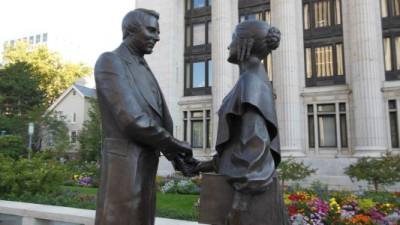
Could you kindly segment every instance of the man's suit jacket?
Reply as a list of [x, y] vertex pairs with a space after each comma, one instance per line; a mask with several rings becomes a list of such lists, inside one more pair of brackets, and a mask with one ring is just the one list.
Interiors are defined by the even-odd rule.
[[131, 51], [123, 44], [112, 52], [103, 53], [99, 58], [95, 67], [95, 76], [98, 99], [102, 117], [103, 139], [101, 170], [101, 179], [97, 202], [96, 225], [153, 225], [155, 214], [155, 179], [158, 163], [158, 159], [161, 149], [171, 136], [173, 131], [172, 120], [163, 96], [156, 80], [143, 58]]

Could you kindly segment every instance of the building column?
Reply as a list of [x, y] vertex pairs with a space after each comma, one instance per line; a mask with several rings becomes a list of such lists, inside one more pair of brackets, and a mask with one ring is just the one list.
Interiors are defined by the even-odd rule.
[[272, 25], [278, 28], [281, 32], [281, 40], [279, 48], [273, 52], [272, 58], [273, 64], [273, 84], [276, 94], [276, 107], [280, 137], [281, 148], [283, 156], [304, 156], [305, 142], [304, 126], [302, 118], [304, 113], [302, 100], [300, 94], [301, 87], [304, 87], [304, 54], [303, 29], [299, 22], [303, 20], [302, 15], [302, 1], [294, 0], [271, 0]]
[[348, 13], [349, 16], [345, 16], [344, 25], [344, 37], [347, 42], [343, 44], [347, 48], [351, 65], [348, 65], [349, 70], [347, 74], [350, 74], [351, 83], [353, 106], [353, 130], [352, 137], [354, 145], [354, 156], [381, 156], [387, 149], [388, 142], [386, 138], [387, 132], [385, 128], [384, 98], [381, 89], [384, 78], [384, 65], [382, 41], [382, 30], [380, 8], [380, 1], [372, 0], [343, 0], [343, 11]]
[[213, 78], [212, 89], [213, 103], [212, 112], [213, 134], [213, 143], [214, 147], [218, 128], [218, 115], [217, 113], [225, 96], [234, 85], [238, 78], [238, 66], [227, 62], [229, 52], [227, 49], [232, 39], [232, 34], [239, 20], [238, 11], [238, 0], [213, 0], [212, 5], [212, 62], [213, 67], [212, 70]]

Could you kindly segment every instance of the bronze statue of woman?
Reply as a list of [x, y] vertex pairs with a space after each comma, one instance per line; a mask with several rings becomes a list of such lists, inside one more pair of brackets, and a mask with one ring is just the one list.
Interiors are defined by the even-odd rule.
[[[219, 224], [262, 225], [282, 225], [288, 223], [288, 218], [284, 215], [285, 209], [281, 190], [276, 177], [276, 169], [281, 160], [277, 120], [271, 83], [268, 79], [262, 60], [275, 49], [279, 46], [280, 38], [280, 31], [264, 22], [260, 21], [246, 21], [237, 25], [229, 48], [230, 52], [228, 62], [239, 65], [240, 71], [240, 76], [236, 84], [224, 99], [218, 112], [219, 120], [216, 147], [217, 154], [212, 161], [202, 162], [198, 165], [195, 172], [216, 172], [224, 177], [232, 190], [228, 197], [221, 197], [221, 202], [225, 199], [230, 199], [230, 209], [225, 212], [224, 221]], [[218, 201], [214, 199], [201, 199], [200, 204], [208, 204], [201, 201]], [[215, 193], [215, 195], [226, 196], [228, 193]], [[209, 207], [223, 203], [215, 202]], [[211, 187], [202, 186], [206, 189]]]

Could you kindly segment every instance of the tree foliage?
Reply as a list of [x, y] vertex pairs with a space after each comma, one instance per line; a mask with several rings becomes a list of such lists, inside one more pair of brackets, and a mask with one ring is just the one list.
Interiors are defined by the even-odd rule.
[[303, 163], [305, 162], [296, 162], [293, 158], [289, 158], [285, 160], [284, 160], [279, 164], [278, 171], [279, 176], [280, 176], [282, 188], [285, 184], [285, 181], [290, 180], [295, 181], [303, 179], [309, 176], [317, 171], [316, 169], [311, 168], [311, 166], [308, 166]]
[[39, 150], [42, 138], [40, 128], [47, 127], [51, 129], [55, 142], [55, 148], [60, 152], [65, 151], [69, 144], [68, 130], [64, 121], [57, 121], [50, 116], [43, 116], [47, 108], [69, 87], [79, 78], [91, 73], [91, 68], [82, 64], [76, 64], [63, 61], [61, 57], [58, 53], [51, 51], [44, 45], [33, 46], [26, 42], [18, 42], [13, 46], [9, 45], [5, 46], [3, 57], [4, 67], [0, 69], [0, 132], [4, 130], [9, 134], [19, 136], [26, 143], [28, 138], [27, 131], [29, 122], [35, 122], [34, 149]]
[[70, 147], [70, 142], [69, 131], [67, 125], [65, 121], [65, 117], [61, 115], [56, 112], [50, 112], [41, 117], [40, 126], [39, 139], [44, 145], [43, 141], [46, 141], [46, 146], [51, 148], [48, 150], [52, 150], [55, 152], [57, 157], [63, 157], [67, 151]]
[[0, 130], [8, 131], [7, 133], [20, 135], [22, 137], [26, 137], [27, 127], [27, 123], [37, 119], [38, 113], [43, 111], [44, 107], [43, 103], [45, 99], [45, 93], [39, 89], [39, 80], [31, 65], [25, 62], [17, 62], [13, 64], [7, 64], [4, 68], [0, 69]]
[[66, 177], [66, 173], [65, 168], [57, 161], [43, 157], [42, 154], [37, 154], [30, 160], [22, 158], [18, 160], [13, 159], [0, 154], [0, 197], [29, 195], [32, 196], [39, 194], [52, 193], [58, 190]]
[[82, 64], [76, 64], [63, 61], [61, 57], [58, 53], [50, 51], [45, 45], [32, 46], [26, 42], [17, 42], [14, 46], [6, 45], [3, 55], [3, 60], [7, 66], [7, 64], [14, 64], [19, 62], [23, 62], [31, 65], [34, 72], [33, 74], [38, 78], [40, 90], [44, 91], [46, 98], [46, 103], [49, 104], [53, 103], [62, 93], [65, 90], [73, 84], [77, 79], [82, 77], [91, 73], [91, 68]]
[[355, 179], [359, 181], [364, 180], [373, 185], [376, 192], [379, 190], [380, 186], [391, 185], [397, 182], [400, 182], [400, 156], [386, 156], [381, 158], [360, 158], [356, 163], [351, 165], [345, 169], [345, 174], [349, 176], [352, 180]]
[[84, 124], [79, 136], [79, 141], [80, 145], [79, 154], [82, 161], [92, 162], [100, 160], [102, 130], [101, 127], [101, 116], [99, 107], [96, 99], [90, 99], [90, 109], [88, 114], [89, 118]]
[[0, 154], [2, 154], [5, 156], [10, 157], [14, 159], [18, 159], [22, 154], [26, 152], [26, 147], [21, 137], [12, 135], [2, 135], [4, 136], [0, 136]]

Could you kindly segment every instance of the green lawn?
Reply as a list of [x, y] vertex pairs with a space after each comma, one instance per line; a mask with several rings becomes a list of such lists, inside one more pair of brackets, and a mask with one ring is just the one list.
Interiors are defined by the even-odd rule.
[[157, 216], [162, 217], [178, 219], [191, 220], [195, 221], [198, 217], [198, 212], [195, 206], [198, 200], [199, 196], [197, 195], [168, 194], [158, 193], [157, 196]]
[[[197, 195], [168, 194], [160, 193], [160, 191], [157, 195], [157, 216], [161, 217], [179, 219], [187, 220], [191, 220], [195, 221], [198, 217], [198, 212], [195, 206], [198, 200], [199, 196]], [[65, 190], [69, 190], [73, 192], [78, 192], [85, 195], [96, 196], [97, 188], [73, 187], [68, 186], [64, 186], [63, 189]]]
[[64, 191], [65, 190], [69, 189], [71, 191], [76, 191], [82, 194], [84, 194], [96, 196], [97, 190], [97, 188], [77, 187], [79, 186], [63, 186]]

